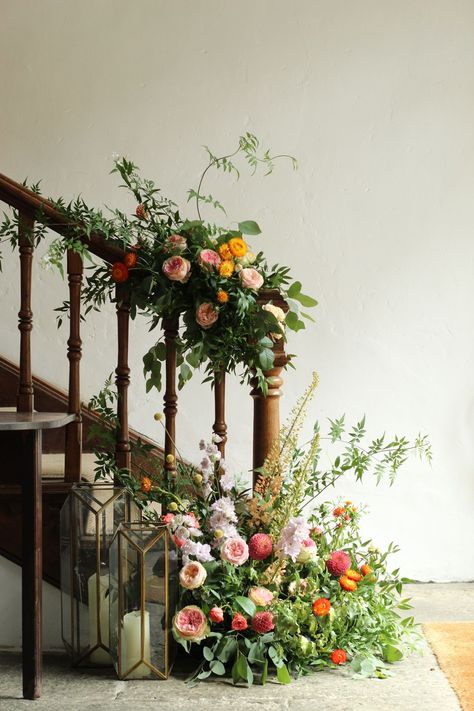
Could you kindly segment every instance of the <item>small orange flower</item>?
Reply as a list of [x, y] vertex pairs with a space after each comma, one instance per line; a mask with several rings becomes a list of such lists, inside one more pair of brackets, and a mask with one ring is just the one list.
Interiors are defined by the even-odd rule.
[[124, 263], [120, 262], [115, 262], [112, 266], [112, 270], [111, 272], [113, 280], [118, 283], [122, 283], [128, 280], [128, 268]]
[[363, 576], [369, 575], [369, 574], [373, 572], [373, 569], [367, 564], [363, 564], [360, 569], [361, 572]]
[[335, 517], [342, 516], [345, 514], [345, 510], [344, 507], [337, 507], [333, 510], [333, 514]]
[[352, 569], [350, 569], [346, 571], [345, 576], [351, 580], [357, 582], [358, 582], [362, 579], [362, 575], [357, 571]]
[[228, 245], [230, 251], [233, 256], [239, 258], [244, 257], [248, 250], [248, 247], [245, 241], [241, 238], [233, 238], [229, 240]]
[[218, 290], [216, 297], [217, 297], [217, 301], [220, 303], [225, 303], [229, 300], [229, 296], [227, 292], [223, 290]]
[[312, 607], [313, 614], [316, 616], [321, 617], [327, 616], [330, 612], [331, 604], [329, 600], [325, 598], [320, 598], [313, 602]]
[[137, 256], [135, 252], [129, 252], [125, 255], [124, 260], [124, 262], [127, 267], [130, 268], [136, 267], [135, 266], [137, 262]]
[[232, 253], [227, 242], [218, 247], [218, 253], [222, 260], [231, 260], [232, 258]]
[[339, 578], [339, 583], [342, 589], [346, 591], [352, 592], [356, 590], [357, 588], [357, 584], [356, 582], [345, 575]]
[[141, 480], [141, 489], [143, 493], [149, 493], [151, 490], [152, 486], [152, 482], [150, 478], [146, 476], [143, 476]]
[[331, 660], [333, 663], [338, 665], [343, 664], [347, 661], [347, 656], [345, 651], [341, 649], [335, 649], [331, 654]]
[[234, 265], [232, 261], [230, 260], [225, 260], [220, 264], [219, 269], [219, 275], [225, 278], [228, 278], [233, 274], [234, 270]]

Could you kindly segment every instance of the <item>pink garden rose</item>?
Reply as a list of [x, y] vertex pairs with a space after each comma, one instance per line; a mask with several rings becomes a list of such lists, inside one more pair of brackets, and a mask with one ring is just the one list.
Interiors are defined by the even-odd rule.
[[183, 588], [191, 590], [202, 586], [207, 576], [207, 571], [201, 563], [196, 561], [191, 561], [180, 570], [179, 577], [180, 583]]
[[164, 515], [162, 515], [162, 520], [166, 525], [170, 525], [173, 521], [175, 516], [174, 515], [174, 514], [169, 512]]
[[210, 610], [209, 615], [210, 618], [213, 623], [219, 623], [223, 622], [224, 618], [224, 613], [223, 609], [217, 606], [215, 606]]
[[172, 234], [167, 238], [166, 243], [167, 251], [171, 251], [176, 254], [182, 253], [187, 247], [187, 241], [185, 237], [181, 235], [177, 234]]
[[261, 607], [265, 607], [269, 605], [272, 601], [274, 596], [271, 591], [264, 587], [252, 587], [249, 591], [248, 596], [257, 606]]
[[198, 258], [198, 262], [201, 267], [210, 271], [214, 269], [218, 269], [221, 263], [221, 259], [218, 253], [211, 249], [204, 249], [199, 253]]
[[175, 614], [172, 623], [174, 632], [176, 636], [182, 639], [193, 642], [199, 642], [210, 634], [210, 628], [206, 617], [201, 609], [194, 605], [188, 605]]
[[217, 321], [218, 317], [218, 312], [212, 303], [208, 302], [204, 302], [197, 307], [196, 312], [196, 321], [203, 329], [207, 329], [211, 327]]
[[228, 538], [221, 550], [221, 559], [226, 561], [236, 566], [241, 565], [246, 562], [249, 556], [249, 551], [247, 543], [240, 537]]
[[188, 260], [178, 255], [167, 258], [163, 263], [162, 268], [163, 272], [168, 279], [182, 283], [187, 282], [191, 274], [191, 265]]
[[239, 275], [240, 280], [243, 287], [248, 289], [257, 290], [261, 288], [263, 284], [264, 280], [261, 274], [254, 268], [248, 267], [240, 270]]

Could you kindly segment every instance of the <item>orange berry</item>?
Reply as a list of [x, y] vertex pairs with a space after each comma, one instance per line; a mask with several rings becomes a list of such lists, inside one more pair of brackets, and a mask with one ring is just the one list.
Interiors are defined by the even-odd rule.
[[339, 578], [339, 583], [342, 589], [346, 591], [352, 592], [356, 590], [357, 588], [357, 584], [356, 582], [345, 575]]
[[362, 579], [362, 575], [357, 571], [352, 569], [348, 569], [350, 570], [346, 571], [345, 576], [352, 580], [356, 582], [358, 582]]

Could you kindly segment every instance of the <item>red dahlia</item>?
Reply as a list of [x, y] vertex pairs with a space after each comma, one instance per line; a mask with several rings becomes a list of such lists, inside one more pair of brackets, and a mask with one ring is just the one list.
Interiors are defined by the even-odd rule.
[[326, 561], [326, 565], [327, 569], [331, 575], [336, 576], [340, 576], [345, 574], [350, 567], [351, 562], [350, 558], [346, 552], [342, 551], [336, 551], [331, 554], [330, 558]]
[[260, 561], [265, 559], [272, 554], [273, 546], [271, 537], [267, 534], [263, 533], [255, 533], [250, 539], [248, 543], [249, 549], [249, 554], [252, 559]]
[[273, 619], [273, 613], [266, 611], [261, 612], [257, 612], [252, 619], [252, 627], [254, 631], [260, 634], [264, 634], [269, 632], [274, 629], [275, 625]]

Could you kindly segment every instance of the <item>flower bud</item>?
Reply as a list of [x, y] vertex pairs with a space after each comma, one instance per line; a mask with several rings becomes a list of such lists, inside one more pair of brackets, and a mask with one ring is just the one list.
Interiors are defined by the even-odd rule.
[[198, 473], [199, 474], [195, 474], [193, 478], [194, 484], [196, 484], [198, 486], [202, 484], [203, 480], [203, 479], [202, 475]]
[[167, 507], [169, 511], [174, 512], [178, 510], [178, 506], [176, 502], [173, 501], [169, 503], [168, 507]]
[[163, 418], [163, 414], [160, 412], [158, 412], [154, 414], [154, 420], [157, 421], [161, 421]]

